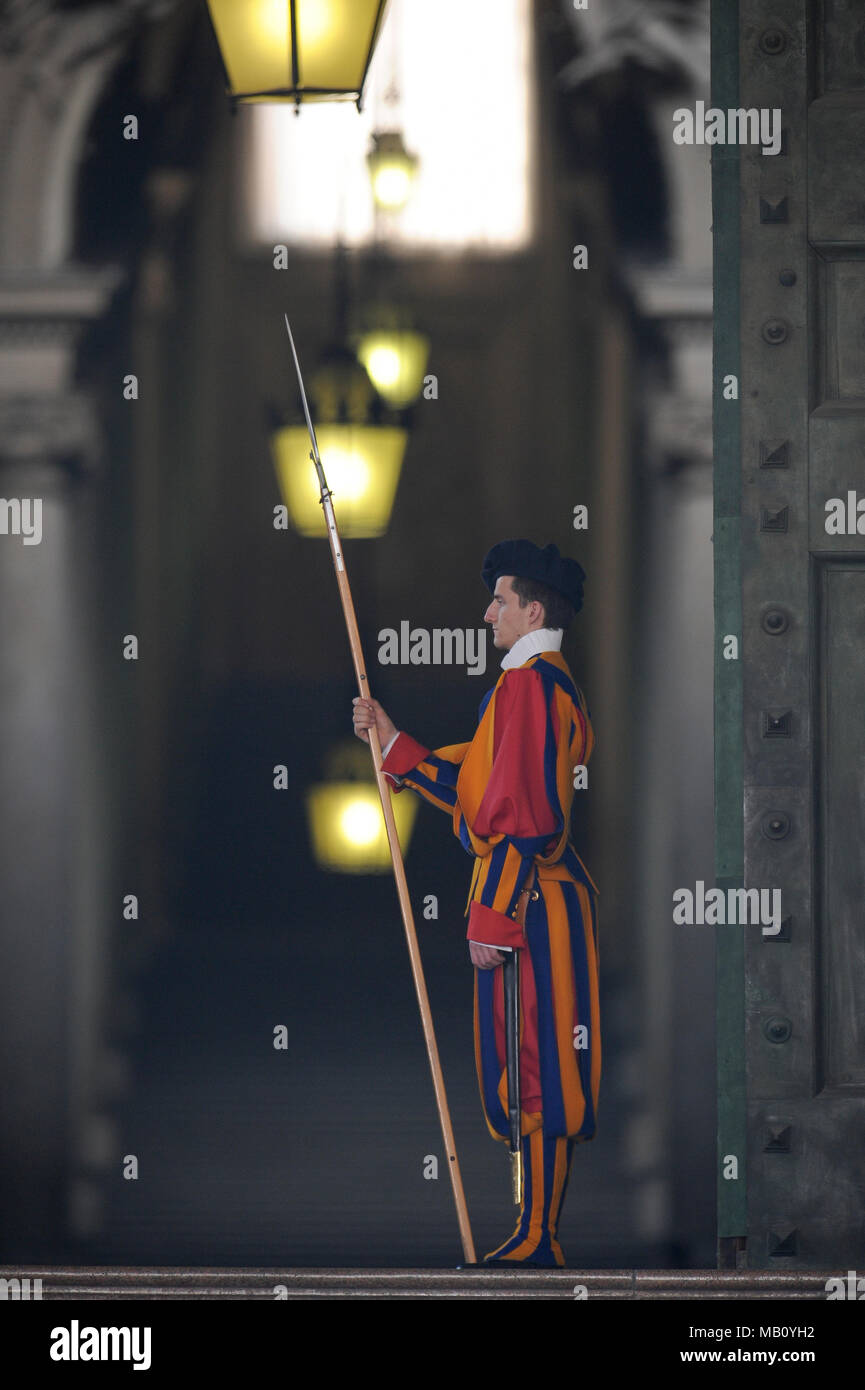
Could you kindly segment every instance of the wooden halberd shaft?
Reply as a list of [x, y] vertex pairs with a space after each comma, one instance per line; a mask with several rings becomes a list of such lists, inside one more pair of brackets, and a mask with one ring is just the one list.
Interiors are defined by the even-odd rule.
[[[403, 861], [387, 780], [381, 768], [382, 758], [377, 728], [374, 722], [369, 729], [369, 743], [384, 819], [424, 1036], [447, 1159], [465, 1262], [475, 1264], [476, 1258], [428, 995]], [[330, 493], [326, 480], [306, 396], [299, 362], [287, 314], [285, 319], [312, 447], [310, 455], [317, 472], [321, 493], [321, 499], [360, 697], [366, 699], [371, 697], [355, 612]]]

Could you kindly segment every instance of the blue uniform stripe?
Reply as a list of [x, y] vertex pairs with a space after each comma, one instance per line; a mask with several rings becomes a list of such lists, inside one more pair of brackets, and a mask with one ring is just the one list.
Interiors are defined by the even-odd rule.
[[403, 778], [411, 788], [452, 808], [456, 805], [456, 788], [440, 784], [430, 777], [415, 769], [410, 777]]
[[555, 683], [559, 685], [578, 708], [582, 708], [582, 703], [578, 689], [572, 680], [562, 671], [551, 663], [540, 658], [531, 665], [544, 679], [545, 684]]
[[458, 822], [458, 835], [461, 845], [473, 858], [475, 853], [474, 848], [471, 842], [469, 831], [462, 813], [460, 811]]
[[489, 1122], [496, 1132], [506, 1138], [509, 1131], [508, 1119], [498, 1095], [498, 1086], [501, 1072], [496, 1049], [494, 1011], [494, 979], [496, 972], [492, 970], [477, 970], [478, 1031], [481, 1063], [483, 1100]]
[[591, 1083], [592, 1057], [592, 1031], [591, 998], [589, 986], [588, 967], [583, 918], [576, 888], [570, 884], [563, 884], [562, 888], [566, 899], [575, 979], [578, 1021], [586, 1026], [589, 1046], [575, 1050], [585, 1106], [584, 1118], [578, 1134], [581, 1139], [590, 1139], [595, 1133], [595, 1119]]
[[[557, 835], [560, 835], [563, 825], [563, 815], [559, 793], [557, 774], [558, 744], [553, 725], [553, 716], [555, 696], [554, 686], [558, 685], [567, 692], [576, 703], [576, 689], [559, 670], [544, 660], [539, 660], [531, 667], [541, 676], [547, 708], [547, 720], [544, 753], [544, 767], [545, 789], [550, 806], [555, 812], [558, 825]], [[571, 741], [573, 737], [574, 724], [572, 720], [571, 725]]]
[[560, 861], [563, 865], [572, 875], [586, 886], [589, 891], [590, 897], [594, 905], [595, 890], [584, 869], [570, 840], [566, 845]]
[[490, 700], [495, 692], [497, 686], [493, 686], [483, 696], [479, 705], [478, 720], [480, 722], [485, 712]]
[[557, 758], [558, 752], [557, 741], [554, 733], [552, 717], [552, 699], [548, 697], [546, 734], [544, 752], [544, 767], [545, 789], [549, 803], [555, 814], [557, 827], [556, 836], [560, 836], [564, 825], [564, 819], [560, 801], [557, 777]]
[[486, 907], [493, 908], [496, 894], [499, 887], [501, 876], [505, 866], [508, 850], [508, 840], [504, 839], [493, 847], [488, 858], [488, 870], [479, 901]]
[[559, 1064], [554, 1014], [554, 992], [552, 978], [549, 942], [549, 927], [545, 901], [542, 895], [532, 906], [534, 910], [527, 914], [526, 937], [536, 984], [538, 1037], [544, 1123], [546, 1134], [564, 1134], [567, 1130]]
[[423, 760], [423, 764], [434, 768], [436, 772], [435, 785], [439, 787], [455, 787], [460, 770], [461, 764], [452, 762], [440, 756], [434, 752], [430, 752]]

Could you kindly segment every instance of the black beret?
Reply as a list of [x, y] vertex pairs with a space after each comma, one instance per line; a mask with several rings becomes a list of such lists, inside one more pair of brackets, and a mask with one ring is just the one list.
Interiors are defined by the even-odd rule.
[[483, 582], [492, 594], [497, 579], [503, 575], [532, 579], [544, 584], [567, 599], [578, 613], [583, 603], [583, 583], [586, 574], [577, 562], [561, 555], [556, 545], [550, 543], [542, 549], [527, 539], [513, 539], [501, 542], [492, 548], [484, 559], [482, 573]]

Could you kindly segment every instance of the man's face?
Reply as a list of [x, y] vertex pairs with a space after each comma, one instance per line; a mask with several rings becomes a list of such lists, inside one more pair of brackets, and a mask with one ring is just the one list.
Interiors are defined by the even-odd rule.
[[509, 651], [518, 639], [540, 623], [534, 620], [534, 610], [538, 609], [542, 613], [542, 606], [536, 603], [529, 603], [524, 607], [520, 607], [519, 597], [512, 588], [512, 576], [500, 576], [496, 583], [493, 597], [484, 615], [484, 620], [492, 625], [494, 647]]

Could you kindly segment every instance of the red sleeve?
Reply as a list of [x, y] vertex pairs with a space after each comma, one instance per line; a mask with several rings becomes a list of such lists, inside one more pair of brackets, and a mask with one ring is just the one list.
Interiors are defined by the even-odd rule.
[[393, 781], [394, 777], [402, 777], [427, 759], [429, 751], [405, 732], [399, 732], [395, 741], [388, 754], [382, 761], [382, 771], [387, 775], [391, 785], [398, 792], [405, 789]]
[[518, 922], [500, 912], [487, 907], [475, 900], [471, 904], [466, 939], [492, 946], [504, 946], [521, 948], [526, 945], [524, 929]]
[[550, 714], [543, 681], [531, 668], [509, 670], [495, 695], [492, 764], [478, 808], [471, 822], [472, 835], [489, 843], [489, 853], [483, 855], [473, 884], [467, 938], [492, 945], [525, 946], [524, 930], [513, 920], [520, 894], [532, 867], [535, 855], [544, 853], [551, 839], [560, 833], [561, 815], [555, 783], [557, 718], [553, 709], [552, 737], [549, 720]]
[[541, 677], [535, 671], [518, 669], [507, 672], [496, 696], [492, 771], [472, 827], [475, 834], [484, 838], [500, 835], [521, 839], [553, 835], [558, 827], [557, 815], [548, 798], [545, 776], [545, 761], [548, 706]]

